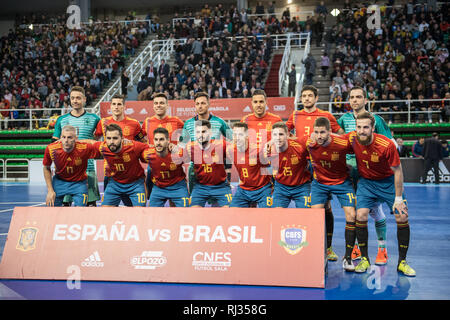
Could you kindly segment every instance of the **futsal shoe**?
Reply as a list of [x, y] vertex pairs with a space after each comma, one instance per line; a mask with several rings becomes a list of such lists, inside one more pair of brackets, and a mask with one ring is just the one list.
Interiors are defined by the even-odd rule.
[[370, 266], [370, 264], [367, 258], [365, 257], [361, 257], [361, 261], [359, 263], [355, 268], [355, 272], [359, 273], [363, 273], [367, 271], [367, 270]]
[[330, 261], [336, 261], [338, 260], [338, 256], [336, 254], [332, 249], [332, 247], [328, 247], [330, 248], [327, 248], [327, 260]]
[[355, 266], [353, 265], [351, 257], [344, 257], [343, 260], [343, 267], [345, 271], [350, 272], [354, 272], [355, 270]]
[[357, 260], [361, 258], [361, 253], [359, 248], [357, 244], [355, 244], [355, 245], [352, 252], [351, 259], [353, 260]]
[[386, 265], [387, 263], [388, 257], [386, 248], [384, 248], [378, 247], [378, 251], [375, 263], [377, 265]]
[[406, 262], [406, 260], [402, 260], [399, 264], [397, 268], [398, 272], [400, 272], [407, 276], [414, 277], [416, 276], [416, 273], [414, 269], [409, 266]]

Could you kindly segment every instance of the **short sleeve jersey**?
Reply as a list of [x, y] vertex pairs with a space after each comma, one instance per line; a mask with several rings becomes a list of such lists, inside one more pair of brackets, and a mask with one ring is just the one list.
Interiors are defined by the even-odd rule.
[[206, 149], [202, 149], [199, 143], [195, 142], [189, 142], [186, 147], [186, 150], [190, 160], [194, 163], [194, 170], [198, 183], [205, 185], [217, 185], [225, 182], [227, 177], [224, 162], [224, 158], [226, 155], [226, 142], [223, 138], [219, 140], [211, 140], [210, 144]]
[[144, 170], [139, 161], [148, 162], [150, 152], [148, 144], [129, 140], [123, 140], [123, 144], [121, 150], [117, 153], [111, 152], [105, 141], [101, 141], [94, 143], [95, 150], [98, 156], [102, 155], [107, 163], [105, 167], [105, 176], [113, 178], [117, 182], [126, 184], [131, 183], [145, 176]]
[[349, 170], [346, 163], [346, 154], [353, 152], [348, 139], [332, 134], [331, 136], [331, 142], [325, 147], [317, 144], [311, 145], [309, 140], [307, 148], [310, 154], [311, 161], [314, 172], [314, 177], [319, 183], [327, 185], [333, 185], [342, 184], [349, 176]]
[[240, 180], [239, 185], [242, 189], [251, 191], [259, 189], [271, 182], [271, 175], [262, 171], [262, 167], [268, 167], [268, 163], [266, 164], [262, 163], [258, 150], [259, 150], [256, 144], [249, 144], [249, 147], [243, 152], [238, 150], [238, 148], [233, 144], [229, 144], [227, 148], [227, 158], [232, 160], [235, 167], [239, 175]]
[[95, 133], [95, 136], [101, 136], [105, 137], [106, 127], [111, 124], [116, 124], [120, 126], [122, 130], [123, 134], [123, 138], [130, 140], [135, 140], [139, 141], [145, 137], [140, 124], [137, 120], [127, 117], [120, 121], [115, 121], [111, 115], [110, 117], [102, 118], [97, 125]]
[[[100, 120], [99, 116], [93, 113], [89, 113], [85, 111], [82, 115], [77, 117], [72, 115], [71, 113], [66, 114], [59, 117], [58, 118], [55, 124], [55, 129], [53, 135], [54, 137], [59, 139], [61, 135], [62, 128], [67, 125], [74, 126], [77, 130], [77, 135], [79, 140], [86, 139], [94, 139], [94, 133], [96, 129], [97, 125]], [[87, 170], [91, 171], [95, 170], [94, 160], [92, 159], [88, 161], [88, 165]]]
[[281, 117], [270, 112], [266, 112], [264, 116], [259, 118], [255, 114], [251, 114], [244, 116], [240, 122], [247, 123], [249, 130], [249, 139], [250, 143], [256, 143], [258, 146], [258, 148], [266, 143], [266, 142], [271, 140], [271, 136], [272, 128], [273, 124], [282, 121]]
[[354, 131], [345, 135], [348, 139], [352, 147], [356, 157], [358, 169], [361, 176], [367, 179], [376, 180], [380, 180], [388, 177], [394, 174], [391, 167], [396, 167], [400, 165], [400, 158], [394, 143], [388, 138], [383, 135], [375, 133], [373, 135], [373, 140], [371, 144], [367, 146], [360, 144], [357, 139], [357, 133]]
[[73, 150], [69, 153], [65, 152], [60, 141], [56, 141], [47, 146], [44, 153], [43, 164], [45, 166], [50, 166], [53, 162], [55, 165], [55, 174], [64, 181], [82, 181], [87, 178], [86, 171], [89, 159], [93, 158], [95, 155], [94, 147], [89, 143], [84, 143], [77, 141]]
[[295, 129], [295, 132], [297, 139], [301, 139], [305, 137], [309, 137], [313, 131], [314, 121], [319, 117], [325, 117], [329, 119], [331, 127], [332, 132], [335, 133], [339, 131], [340, 127], [335, 118], [330, 112], [326, 111], [316, 108], [316, 110], [310, 113], [307, 112], [303, 109], [294, 111], [291, 115], [286, 123], [287, 126], [290, 132]]
[[162, 119], [158, 119], [156, 116], [148, 117], [144, 120], [142, 128], [145, 136], [147, 136], [147, 140], [149, 144], [153, 144], [153, 133], [156, 128], [161, 127], [167, 129], [169, 133], [169, 137], [171, 142], [176, 143], [181, 135], [181, 131], [183, 128], [184, 124], [182, 120], [175, 116], [170, 116], [168, 115]]
[[296, 186], [301, 185], [311, 180], [311, 175], [308, 166], [308, 161], [307, 159], [309, 154], [305, 145], [306, 138], [302, 142], [295, 140], [288, 140], [288, 146], [285, 151], [278, 153], [272, 153], [270, 156], [271, 162], [273, 169], [273, 175], [276, 181], [284, 185], [291, 186]]

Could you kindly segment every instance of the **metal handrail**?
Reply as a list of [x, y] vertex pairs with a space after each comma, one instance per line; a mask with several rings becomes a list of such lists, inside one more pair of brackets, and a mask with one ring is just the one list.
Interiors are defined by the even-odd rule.
[[[296, 86], [294, 102], [294, 105], [297, 105], [300, 97], [301, 90], [299, 90], [303, 87], [303, 83], [305, 78], [305, 70], [304, 63], [301, 63], [299, 75], [299, 80]], [[311, 33], [307, 33], [307, 40], [305, 46], [305, 48], [303, 54], [302, 61], [306, 60], [305, 59], [308, 55], [310, 51], [310, 43], [311, 39], [310, 37]]]

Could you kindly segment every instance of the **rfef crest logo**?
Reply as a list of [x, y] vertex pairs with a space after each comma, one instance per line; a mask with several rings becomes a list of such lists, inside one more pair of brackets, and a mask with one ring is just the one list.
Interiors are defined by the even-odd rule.
[[25, 251], [29, 251], [35, 249], [36, 239], [38, 229], [33, 227], [26, 227], [28, 228], [24, 228], [20, 229], [20, 234], [18, 242], [16, 247], [18, 250]]
[[288, 254], [294, 255], [298, 253], [305, 247], [309, 244], [306, 240], [307, 232], [305, 227], [301, 228], [301, 226], [294, 226], [290, 227], [289, 225], [286, 227], [282, 227], [281, 232], [281, 240], [277, 243], [285, 249]]

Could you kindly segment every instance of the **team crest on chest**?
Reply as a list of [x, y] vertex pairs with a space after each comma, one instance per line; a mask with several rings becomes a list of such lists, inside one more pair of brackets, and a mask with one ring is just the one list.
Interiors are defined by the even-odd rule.
[[81, 158], [77, 157], [75, 159], [75, 164], [76, 166], [80, 166], [82, 163], [82, 162]]
[[296, 155], [292, 155], [291, 158], [291, 164], [294, 165], [298, 164], [299, 162], [299, 160], [297, 156]]
[[371, 161], [374, 162], [379, 162], [379, 157], [377, 153], [375, 152], [373, 153], [372, 153], [371, 157]]
[[130, 128], [129, 126], [125, 126], [123, 129], [123, 135], [126, 136], [130, 135]]
[[176, 170], [177, 167], [175, 163], [171, 162], [169, 166], [169, 169], [172, 171]]
[[128, 153], [124, 153], [122, 157], [124, 162], [128, 162], [131, 161], [130, 156]]
[[338, 161], [339, 159], [339, 153], [337, 152], [333, 152], [331, 156], [331, 161]]

